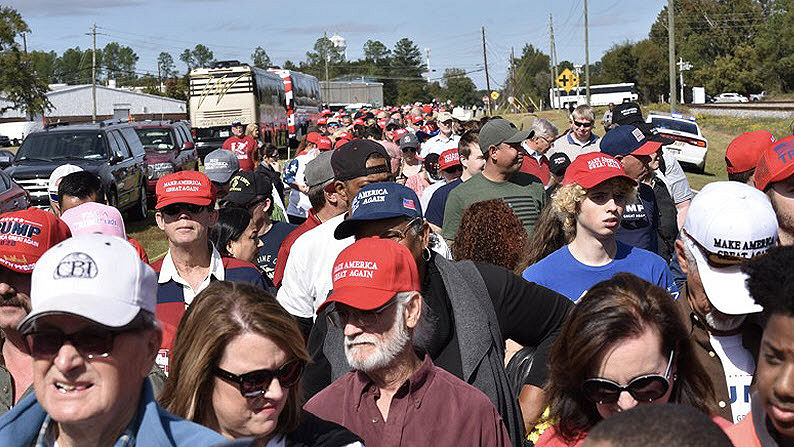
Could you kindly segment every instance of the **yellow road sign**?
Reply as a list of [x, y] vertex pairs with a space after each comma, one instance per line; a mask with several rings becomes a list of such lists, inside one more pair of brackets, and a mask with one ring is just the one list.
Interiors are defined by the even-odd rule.
[[497, 100], [499, 96], [499, 92], [497, 91], [492, 91], [491, 93], [491, 97], [493, 100]]
[[556, 83], [561, 87], [567, 92], [568, 92], [579, 84], [579, 80], [577, 75], [573, 73], [567, 68], [556, 78]]

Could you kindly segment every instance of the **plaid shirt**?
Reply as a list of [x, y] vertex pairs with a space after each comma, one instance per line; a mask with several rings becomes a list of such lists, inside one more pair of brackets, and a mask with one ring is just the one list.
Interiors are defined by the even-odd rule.
[[[47, 415], [43, 422], [37, 438], [31, 447], [55, 447], [55, 430], [57, 425], [52, 423], [51, 416]], [[135, 434], [131, 423], [123, 432], [114, 445], [114, 447], [135, 447]]]

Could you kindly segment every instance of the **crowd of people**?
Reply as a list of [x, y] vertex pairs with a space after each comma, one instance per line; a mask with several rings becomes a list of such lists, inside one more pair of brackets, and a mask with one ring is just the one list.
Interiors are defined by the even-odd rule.
[[34, 208], [0, 214], [0, 445], [9, 446], [439, 446], [794, 446], [794, 258], [794, 136], [778, 140], [766, 131], [745, 132], [730, 143], [725, 158], [729, 181], [714, 181], [694, 194], [678, 162], [664, 150], [669, 141], [643, 120], [639, 105], [627, 102], [608, 110], [602, 135], [595, 134], [595, 111], [587, 105], [572, 110], [566, 131], [539, 117], [521, 128], [501, 117], [472, 118], [428, 103], [347, 112], [324, 110], [289, 160], [280, 163], [278, 148], [262, 140], [256, 124], [231, 123], [232, 137], [204, 159], [203, 171], [181, 171], [161, 177], [156, 186], [154, 221], [167, 242], [165, 254], [151, 262], [141, 243], [128, 235], [121, 212], [107, 203], [98, 177], [74, 165], [59, 166], [49, 179], [49, 210]]

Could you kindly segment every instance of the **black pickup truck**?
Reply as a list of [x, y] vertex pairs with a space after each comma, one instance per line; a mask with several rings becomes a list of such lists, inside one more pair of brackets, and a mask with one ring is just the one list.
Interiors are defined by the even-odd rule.
[[42, 130], [30, 133], [19, 148], [10, 167], [4, 170], [29, 193], [32, 205], [44, 208], [49, 206], [48, 185], [50, 174], [60, 165], [73, 164], [97, 175], [101, 180], [108, 204], [129, 212], [131, 218], [138, 220], [146, 218], [148, 212], [145, 152], [133, 124], [117, 120], [110, 120], [94, 124], [56, 124], [47, 126]]

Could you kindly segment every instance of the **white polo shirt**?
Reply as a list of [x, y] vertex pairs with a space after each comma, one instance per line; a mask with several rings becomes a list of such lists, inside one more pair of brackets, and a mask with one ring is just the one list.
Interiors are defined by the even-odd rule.
[[345, 219], [346, 212], [327, 221], [298, 237], [292, 246], [286, 264], [281, 287], [277, 294], [277, 300], [289, 313], [295, 316], [304, 318], [315, 317], [315, 312], [326, 299], [332, 287], [332, 274], [333, 264], [340, 252], [356, 240], [352, 236], [342, 240], [337, 240], [334, 236], [334, 232], [339, 223]]
[[172, 279], [177, 283], [182, 285], [184, 300], [186, 306], [190, 305], [196, 295], [209, 286], [212, 277], [218, 280], [224, 280], [225, 276], [225, 271], [220, 253], [212, 245], [212, 250], [208, 276], [202, 282], [195, 291], [179, 274], [174, 264], [170, 253], [170, 249], [163, 259], [158, 279], [159, 284], [165, 283]]
[[457, 148], [461, 136], [452, 133], [449, 138], [445, 137], [440, 133], [439, 134], [429, 139], [421, 145], [420, 157], [423, 158], [432, 153], [440, 154], [447, 149]]

